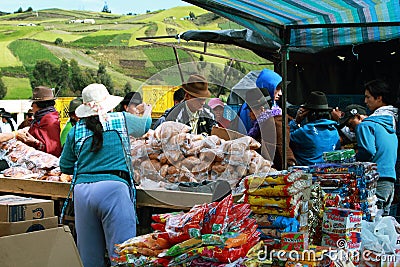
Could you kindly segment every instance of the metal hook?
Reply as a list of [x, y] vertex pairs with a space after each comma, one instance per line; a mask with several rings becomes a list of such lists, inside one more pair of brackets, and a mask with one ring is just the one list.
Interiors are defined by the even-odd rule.
[[356, 57], [357, 61], [358, 59], [359, 54], [354, 52], [355, 45], [353, 43], [352, 47], [352, 51], [353, 55]]

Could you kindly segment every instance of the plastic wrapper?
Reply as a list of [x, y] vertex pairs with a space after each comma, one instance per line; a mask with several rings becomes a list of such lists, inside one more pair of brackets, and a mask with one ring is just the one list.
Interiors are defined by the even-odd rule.
[[346, 149], [342, 150], [334, 150], [336, 151], [323, 152], [323, 159], [326, 163], [327, 162], [348, 163], [355, 162], [355, 153], [354, 149]]
[[169, 248], [170, 246], [168, 234], [164, 232], [165, 233], [153, 233], [145, 235], [135, 237], [131, 238], [120, 244], [115, 244], [115, 252], [120, 255], [129, 254], [139, 254], [147, 256], [156, 256], [165, 249]]
[[251, 205], [251, 210], [256, 214], [264, 214], [279, 215], [293, 218], [298, 216], [299, 204], [293, 206], [289, 209], [285, 209], [273, 207], [252, 206]]
[[202, 226], [205, 213], [208, 209], [206, 204], [201, 206], [195, 206], [188, 212], [184, 214], [180, 215], [173, 216], [167, 219], [167, 221], [165, 229], [169, 236], [172, 243], [178, 243], [191, 238], [196, 237], [200, 237], [200, 233]]
[[181, 211], [179, 212], [175, 212], [160, 214], [154, 214], [151, 216], [152, 220], [158, 223], [166, 223], [167, 219], [173, 216], [179, 215], [183, 215], [185, 213]]
[[203, 245], [202, 240], [200, 237], [198, 238], [191, 238], [180, 243], [176, 244], [170, 248], [162, 255], [160, 256], [175, 257], [186, 252], [187, 251], [193, 249], [193, 248], [197, 248]]
[[208, 205], [208, 209], [204, 215], [204, 224], [202, 230], [202, 234], [221, 234], [227, 230], [227, 227], [230, 221], [234, 219], [228, 215], [233, 205], [233, 198], [231, 194], [226, 197], [221, 201], [212, 203]]
[[117, 257], [111, 259], [113, 263], [118, 264], [120, 264], [117, 266], [126, 266], [145, 267], [167, 267], [170, 261], [169, 259], [154, 257], [141, 255], [127, 254], [128, 255], [124, 255]]
[[271, 228], [275, 228], [279, 229], [283, 232], [294, 232], [298, 231], [299, 223], [297, 219], [283, 216], [279, 215], [259, 214], [253, 214], [251, 217], [255, 219], [257, 224], [260, 228], [264, 228], [266, 227]]
[[5, 177], [20, 178], [25, 176], [32, 175], [33, 173], [32, 171], [24, 167], [11, 167], [9, 168], [4, 170], [3, 174]]
[[251, 205], [267, 207], [277, 207], [285, 209], [288, 209], [298, 203], [302, 196], [302, 192], [294, 195], [286, 197], [269, 197], [259, 196], [245, 195], [245, 199], [244, 200], [245, 202], [250, 204]]
[[248, 189], [254, 188], [262, 186], [275, 185], [283, 185], [291, 183], [297, 180], [307, 178], [307, 176], [304, 176], [304, 173], [300, 171], [295, 172], [291, 172], [289, 173], [285, 171], [280, 172], [264, 174], [254, 174], [246, 177], [245, 180], [245, 187]]
[[263, 186], [255, 188], [248, 189], [244, 192], [250, 195], [257, 196], [282, 196], [282, 197], [286, 196], [290, 196], [295, 194], [306, 188], [311, 186], [311, 181], [305, 180], [298, 180], [290, 184], [282, 185], [275, 185]]

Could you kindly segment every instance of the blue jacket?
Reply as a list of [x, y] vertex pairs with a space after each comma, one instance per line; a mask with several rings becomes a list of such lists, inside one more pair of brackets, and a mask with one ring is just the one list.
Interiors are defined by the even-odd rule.
[[397, 155], [398, 140], [394, 128], [392, 116], [386, 115], [382, 115], [378, 116], [371, 116], [363, 120], [363, 121], [355, 128], [358, 148], [358, 152], [355, 157], [359, 161], [373, 162], [377, 164], [377, 169], [380, 177], [393, 178], [394, 182], [396, 178], [395, 167]]
[[326, 119], [322, 119], [308, 123], [301, 127], [299, 127], [293, 119], [289, 124], [290, 128], [290, 146], [292, 149], [298, 164], [299, 165], [307, 166], [323, 162], [322, 156], [324, 152], [332, 151], [340, 148], [340, 141], [339, 134], [335, 126], [338, 122]]

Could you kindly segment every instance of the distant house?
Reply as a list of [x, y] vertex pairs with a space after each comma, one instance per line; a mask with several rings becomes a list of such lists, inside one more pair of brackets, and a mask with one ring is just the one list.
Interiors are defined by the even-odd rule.
[[95, 24], [95, 20], [93, 19], [82, 19], [84, 20], [80, 19], [75, 19], [77, 20], [70, 20], [69, 23], [80, 23], [91, 24]]
[[93, 19], [85, 19], [84, 18], [83, 23], [90, 24], [95, 24], [95, 20]]
[[22, 23], [18, 24], [18, 26], [38, 26], [36, 24], [32, 23]]

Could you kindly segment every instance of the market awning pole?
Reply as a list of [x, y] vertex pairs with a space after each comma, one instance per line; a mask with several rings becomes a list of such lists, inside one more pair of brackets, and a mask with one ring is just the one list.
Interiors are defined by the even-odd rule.
[[287, 119], [286, 121], [287, 113], [287, 60], [288, 46], [284, 44], [281, 48], [281, 58], [282, 66], [281, 64], [282, 80], [282, 133], [282, 168], [283, 170], [287, 170], [287, 152], [286, 147], [288, 143], [288, 139], [286, 130], [287, 124]]
[[182, 84], [183, 82], [184, 84], [184, 79], [181, 67], [179, 58], [178, 53], [176, 47], [173, 47], [173, 49], [177, 63], [177, 64], [179, 71]]

